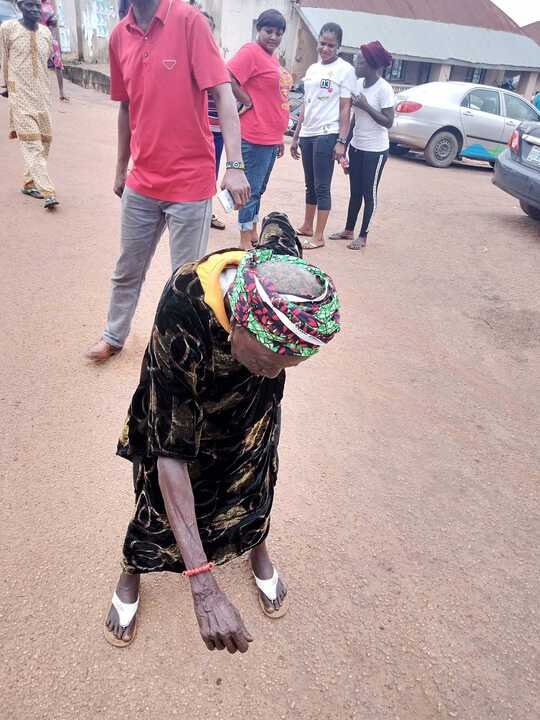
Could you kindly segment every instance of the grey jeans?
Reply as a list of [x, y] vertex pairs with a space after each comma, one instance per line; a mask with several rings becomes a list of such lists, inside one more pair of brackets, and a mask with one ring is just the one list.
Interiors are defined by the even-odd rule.
[[122, 198], [121, 239], [121, 251], [111, 280], [112, 289], [107, 322], [103, 337], [106, 342], [115, 347], [122, 347], [128, 335], [147, 271], [164, 229], [168, 227], [170, 239], [170, 253], [172, 270], [188, 262], [198, 259], [206, 253], [211, 219], [211, 200], [179, 203], [161, 201], [138, 194], [126, 186]]

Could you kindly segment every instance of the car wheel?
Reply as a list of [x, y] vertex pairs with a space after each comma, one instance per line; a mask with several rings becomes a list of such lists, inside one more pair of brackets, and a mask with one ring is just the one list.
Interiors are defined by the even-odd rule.
[[410, 150], [410, 148], [394, 143], [390, 143], [389, 150], [389, 154], [395, 156], [404, 156], [408, 154]]
[[449, 167], [456, 158], [458, 153], [459, 147], [458, 141], [455, 135], [449, 131], [440, 131], [433, 136], [424, 150], [424, 156], [427, 163], [433, 167], [444, 168]]
[[530, 217], [536, 220], [540, 220], [540, 209], [535, 207], [528, 204], [523, 201], [520, 201], [520, 206], [524, 213]]

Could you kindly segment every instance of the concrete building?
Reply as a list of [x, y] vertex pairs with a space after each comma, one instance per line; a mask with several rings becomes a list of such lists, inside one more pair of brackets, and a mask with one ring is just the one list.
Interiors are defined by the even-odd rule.
[[[230, 58], [242, 45], [255, 37], [255, 20], [263, 10], [274, 7], [284, 14], [288, 23], [287, 31], [279, 51], [281, 63], [291, 70], [296, 81], [302, 78], [307, 67], [317, 59], [316, 42], [320, 29], [325, 22], [333, 21], [341, 25], [344, 31], [343, 56], [350, 60], [360, 44], [378, 38], [394, 56], [394, 63], [387, 73], [387, 79], [398, 89], [434, 80], [462, 80], [498, 86], [511, 78], [516, 90], [526, 97], [530, 97], [540, 83], [540, 45], [489, 0], [460, 1], [454, 0], [200, 0], [200, 4], [214, 17], [216, 24], [216, 38], [226, 59]], [[88, 63], [106, 63], [108, 37], [117, 20], [117, 0], [56, 0], [60, 22], [60, 33], [64, 51]]]
[[87, 63], [99, 63], [103, 64], [108, 62], [108, 41], [110, 33], [118, 19], [116, 0], [55, 0], [59, 22], [60, 39], [63, 52], [68, 57], [79, 59]]
[[528, 98], [535, 89], [540, 69], [540, 48], [522, 29], [489, 0], [476, 0], [466, 3], [453, 0], [306, 0], [293, 5], [298, 19], [295, 61], [292, 69], [295, 77], [301, 77], [316, 55], [316, 38], [322, 25], [329, 21], [337, 22], [344, 28], [344, 56], [351, 58], [360, 44], [377, 38], [394, 55], [394, 62], [386, 76], [398, 89], [434, 80], [457, 80], [499, 85], [510, 78], [515, 81], [516, 90]]

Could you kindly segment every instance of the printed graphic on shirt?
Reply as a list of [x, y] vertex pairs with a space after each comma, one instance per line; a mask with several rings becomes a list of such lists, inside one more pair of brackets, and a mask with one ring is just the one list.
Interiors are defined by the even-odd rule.
[[162, 60], [164, 67], [168, 70], [172, 70], [176, 65], [176, 60], [174, 59], [164, 59]]
[[291, 74], [284, 68], [280, 66], [280, 80], [279, 78], [280, 90], [281, 96], [283, 100], [282, 105], [282, 110], [289, 110], [289, 93], [293, 83], [293, 79]]

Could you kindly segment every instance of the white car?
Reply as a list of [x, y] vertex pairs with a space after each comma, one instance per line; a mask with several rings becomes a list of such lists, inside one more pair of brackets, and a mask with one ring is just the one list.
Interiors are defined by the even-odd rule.
[[444, 168], [450, 166], [455, 159], [467, 158], [486, 161], [493, 165], [497, 157], [506, 147], [514, 130], [524, 121], [540, 121], [540, 111], [516, 93], [489, 86], [460, 82], [433, 82], [410, 88], [396, 96], [394, 126], [389, 130], [391, 154], [404, 155], [411, 149], [423, 151], [427, 163], [435, 167]]

